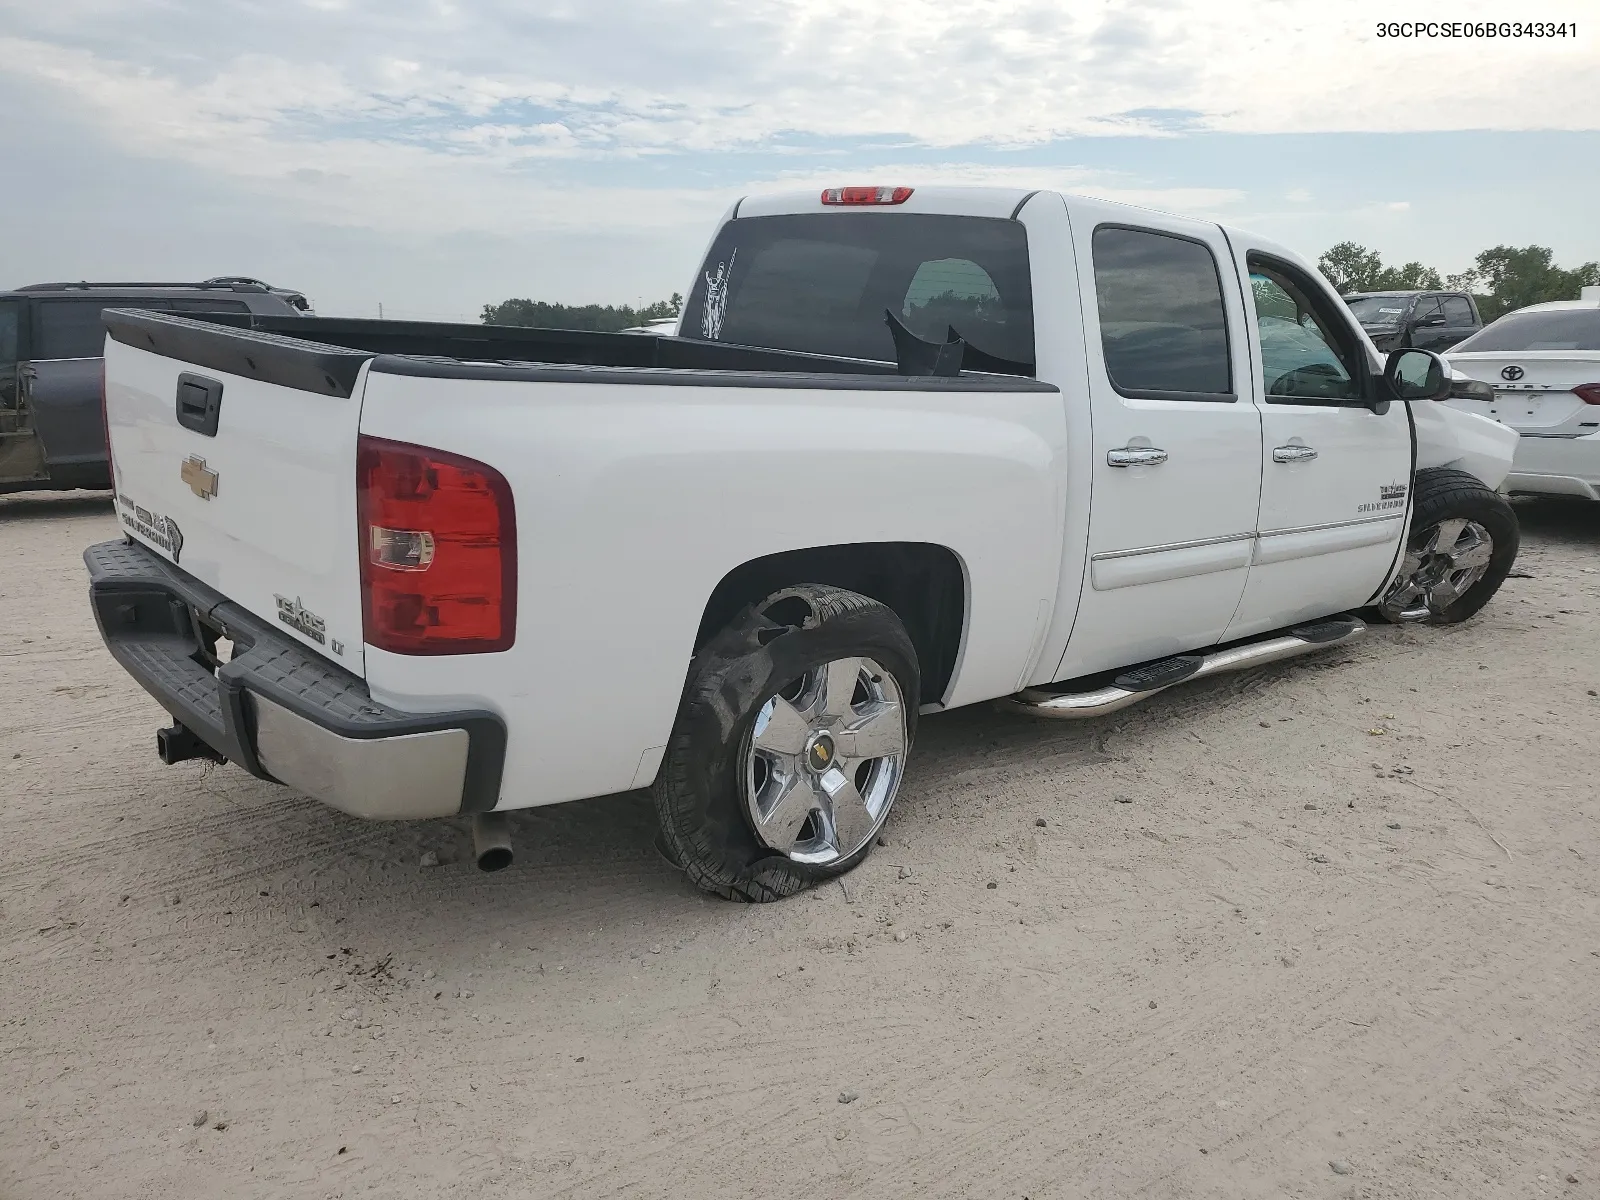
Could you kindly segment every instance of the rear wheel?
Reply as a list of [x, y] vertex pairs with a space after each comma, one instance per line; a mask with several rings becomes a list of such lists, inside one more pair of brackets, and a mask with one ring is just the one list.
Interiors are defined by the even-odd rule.
[[697, 653], [661, 772], [653, 789], [665, 849], [698, 887], [729, 899], [769, 902], [852, 868], [868, 855], [898, 792], [915, 729], [920, 677], [909, 637], [894, 612], [867, 597], [825, 585], [802, 585], [775, 594], [737, 619]]
[[1497, 591], [1514, 563], [1519, 544], [1519, 528], [1516, 516], [1506, 499], [1467, 473], [1446, 469], [1418, 471], [1411, 537], [1399, 572], [1378, 606], [1379, 615], [1390, 622], [1423, 621], [1436, 625], [1462, 622], [1477, 613]]

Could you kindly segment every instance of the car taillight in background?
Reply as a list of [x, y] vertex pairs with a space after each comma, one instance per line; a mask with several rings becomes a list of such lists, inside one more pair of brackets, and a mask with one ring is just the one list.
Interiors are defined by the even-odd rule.
[[825, 205], [896, 205], [904, 202], [913, 194], [913, 189], [909, 187], [854, 186], [826, 189], [821, 192], [821, 202]]
[[1572, 390], [1577, 396], [1587, 404], [1594, 405], [1600, 405], [1600, 383], [1588, 383], [1575, 386]]
[[516, 537], [513, 502], [509, 486], [501, 473], [481, 462], [436, 450], [362, 435], [359, 441], [357, 462], [364, 638], [368, 644], [397, 654], [422, 655], [504, 651], [514, 643], [516, 607]]

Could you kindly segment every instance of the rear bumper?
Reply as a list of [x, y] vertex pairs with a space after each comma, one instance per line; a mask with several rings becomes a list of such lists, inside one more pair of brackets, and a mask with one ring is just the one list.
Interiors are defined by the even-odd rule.
[[[111, 654], [173, 717], [219, 755], [259, 777], [280, 782], [354, 815], [382, 819], [426, 818], [493, 809], [498, 799], [506, 742], [505, 726], [495, 714], [479, 711], [421, 714], [401, 712], [373, 700], [361, 679], [318, 656], [143, 546], [116, 541], [92, 546], [83, 555], [90, 574], [90, 598], [98, 626]], [[235, 644], [231, 660], [218, 666], [213, 654], [219, 633]]]
[[1511, 472], [1502, 486], [1505, 491], [1578, 496], [1600, 501], [1600, 433], [1582, 437], [1570, 438], [1524, 436], [1519, 439]]

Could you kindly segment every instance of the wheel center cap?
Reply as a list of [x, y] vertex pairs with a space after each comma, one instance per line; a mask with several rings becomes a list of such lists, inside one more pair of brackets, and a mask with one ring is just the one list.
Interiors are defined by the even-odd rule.
[[833, 738], [826, 731], [813, 735], [806, 752], [806, 763], [813, 772], [822, 773], [834, 766], [838, 754]]

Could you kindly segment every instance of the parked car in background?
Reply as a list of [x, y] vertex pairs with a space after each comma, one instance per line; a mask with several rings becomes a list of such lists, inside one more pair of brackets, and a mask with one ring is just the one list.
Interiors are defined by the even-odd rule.
[[647, 322], [642, 325], [624, 328], [620, 332], [630, 334], [640, 334], [658, 336], [672, 336], [676, 334], [679, 320], [676, 316]]
[[1439, 353], [1473, 335], [1485, 326], [1473, 298], [1467, 293], [1416, 290], [1348, 294], [1344, 299], [1363, 329], [1382, 352], [1404, 347], [1424, 348]]
[[1507, 314], [1447, 354], [1452, 370], [1491, 385], [1493, 399], [1451, 399], [1450, 405], [1500, 421], [1520, 433], [1511, 474], [1503, 486], [1510, 491], [1581, 496], [1600, 501], [1600, 298], [1537, 304]]
[[120, 283], [70, 282], [35, 284], [0, 294], [0, 492], [110, 487], [101, 404], [101, 359], [105, 334], [100, 312], [109, 307], [184, 314], [227, 313], [279, 316], [311, 315], [311, 308], [304, 294], [244, 277], [227, 276], [190, 283]]
[[1366, 630], [1357, 608], [1388, 621], [1461, 622], [1488, 602], [1516, 558], [1516, 513], [1498, 493], [1517, 440], [1504, 426], [1444, 406], [1451, 384], [1439, 356], [1412, 347], [1380, 359], [1316, 268], [1271, 241], [1212, 223], [1040, 190], [866, 186], [742, 199], [726, 216], [693, 282], [677, 337], [368, 321], [251, 319], [250, 328], [162, 313], [107, 313], [106, 402], [123, 536], [87, 550], [95, 617], [112, 654], [173, 716], [156, 741], [163, 760], [222, 759], [367, 818], [471, 817], [481, 867], [510, 861], [508, 810], [651, 787], [667, 851], [701, 888], [732, 899], [770, 900], [849, 869], [869, 854], [903, 777], [919, 714], [1008, 697], [1011, 710], [1056, 719], [1111, 713], [1181, 682], [1344, 644]]

